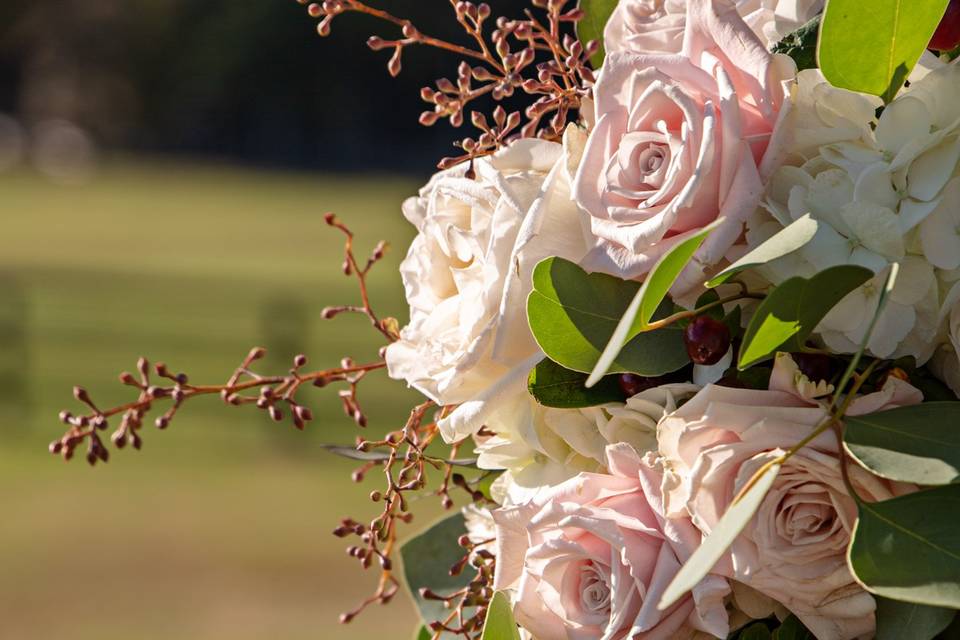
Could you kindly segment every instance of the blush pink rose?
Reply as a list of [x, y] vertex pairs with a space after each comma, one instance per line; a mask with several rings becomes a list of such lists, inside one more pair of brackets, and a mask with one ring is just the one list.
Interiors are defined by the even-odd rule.
[[[855, 582], [846, 564], [846, 551], [857, 515], [856, 505], [847, 492], [841, 475], [838, 446], [834, 432], [827, 430], [786, 462], [757, 512], [714, 570], [745, 584], [789, 608], [821, 640], [849, 640], [872, 635], [875, 628], [873, 597]], [[821, 423], [828, 413], [818, 402], [804, 398], [791, 374], [789, 356], [780, 356], [769, 392], [708, 386], [678, 410], [663, 419], [658, 427], [660, 450], [665, 468], [663, 489], [667, 515], [692, 518], [694, 525], [707, 535], [729, 507], [735, 495], [760, 467], [789, 449]], [[881, 390], [854, 400], [848, 414], [859, 415], [922, 402], [922, 394], [908, 383], [891, 377]], [[852, 482], [866, 501], [886, 500], [910, 489], [872, 475], [853, 463], [849, 467]]]
[[608, 54], [625, 51], [641, 53], [677, 53], [682, 49], [686, 15], [686, 0], [620, 0], [607, 23], [604, 32], [604, 47]]
[[771, 172], [779, 160], [779, 145], [770, 141], [785, 97], [785, 80], [794, 75], [792, 61], [769, 53], [729, 0], [689, 0], [681, 50], [678, 54], [609, 53], [595, 87], [595, 126], [589, 138], [574, 183], [574, 198], [591, 215], [591, 228], [599, 243], [583, 262], [586, 268], [632, 278], [645, 274], [665, 251], [719, 218], [726, 221], [710, 235], [683, 276], [675, 292], [682, 293], [700, 280], [706, 270], [717, 263], [740, 235], [745, 218], [755, 211], [763, 192], [763, 176]]
[[666, 611], [657, 610], [657, 603], [668, 584], [702, 538], [688, 518], [665, 519], [659, 492], [662, 477], [652, 454], [643, 459], [626, 443], [607, 447], [609, 475], [583, 473], [551, 489], [543, 491], [525, 505], [494, 510], [497, 533], [496, 588], [516, 590], [515, 614], [518, 622], [538, 640], [622, 639], [667, 640], [728, 636], [729, 626], [723, 598], [731, 591], [725, 578], [709, 574], [688, 596]]

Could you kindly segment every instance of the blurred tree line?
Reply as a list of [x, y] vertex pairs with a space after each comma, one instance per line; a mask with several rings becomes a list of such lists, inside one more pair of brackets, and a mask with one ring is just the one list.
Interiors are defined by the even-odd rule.
[[[394, 80], [385, 71], [389, 52], [370, 52], [364, 43], [369, 35], [398, 36], [395, 28], [364, 15], [348, 14], [338, 17], [328, 38], [320, 38], [304, 7], [291, 0], [5, 0], [0, 5], [0, 111], [13, 115], [27, 126], [44, 119], [65, 119], [87, 130], [101, 147], [126, 151], [196, 154], [259, 164], [341, 170], [396, 169], [427, 173], [458, 136], [445, 122], [426, 130], [416, 122], [423, 105], [418, 89], [442, 76], [455, 77], [456, 58], [428, 48], [407, 50], [402, 76]], [[410, 19], [426, 33], [464, 41], [447, 0], [371, 0], [371, 4]], [[518, 13], [527, 3], [505, 0], [490, 3], [508, 13]]]

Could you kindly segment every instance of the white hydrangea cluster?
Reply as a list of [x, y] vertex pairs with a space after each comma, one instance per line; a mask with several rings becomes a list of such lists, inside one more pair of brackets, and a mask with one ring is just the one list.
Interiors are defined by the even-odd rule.
[[795, 275], [807, 276], [837, 264], [859, 264], [876, 272], [878, 276], [851, 294], [825, 318], [818, 330], [827, 347], [840, 352], [854, 352], [867, 330], [888, 266], [896, 261], [901, 266], [899, 278], [867, 348], [878, 357], [913, 356], [922, 364], [934, 354], [941, 331], [945, 276], [960, 266], [960, 67], [948, 64], [922, 75], [883, 109], [880, 99], [832, 87], [816, 69], [800, 73], [793, 88], [788, 127], [787, 163], [774, 174], [768, 186], [765, 209], [748, 224], [747, 244], [754, 247], [806, 213], [821, 223], [814, 239], [797, 253], [763, 267], [764, 274], [775, 284]]

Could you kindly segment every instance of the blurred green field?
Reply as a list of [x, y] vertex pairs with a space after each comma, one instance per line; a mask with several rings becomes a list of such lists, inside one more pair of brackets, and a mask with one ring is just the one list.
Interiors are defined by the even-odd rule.
[[[114, 639], [381, 638], [406, 637], [415, 619], [407, 600], [399, 597], [387, 611], [375, 609], [345, 628], [336, 624], [337, 614], [368, 594], [376, 575], [360, 573], [330, 532], [341, 515], [368, 515], [367, 487], [349, 483], [351, 464], [318, 450], [319, 442], [351, 442], [357, 428], [342, 416], [334, 389], [307, 392], [317, 418], [306, 434], [271, 422], [250, 407], [228, 408], [212, 397], [192, 401], [167, 432], [147, 429], [143, 452], [115, 451], [110, 463], [91, 470], [80, 458], [67, 465], [45, 453], [47, 443], [62, 432], [55, 413], [72, 406], [71, 385], [83, 384], [101, 405], [130, 398], [115, 376], [143, 355], [189, 373], [194, 383], [222, 382], [252, 345], [262, 345], [278, 352], [262, 366], [281, 370], [300, 349], [309, 355], [313, 366], [335, 365], [344, 354], [363, 359], [375, 356], [378, 338], [362, 320], [346, 317], [322, 322], [318, 313], [326, 304], [354, 302], [355, 285], [340, 273], [342, 239], [323, 223], [323, 212], [333, 210], [353, 226], [364, 250], [383, 237], [396, 245], [371, 282], [383, 314], [405, 317], [397, 265], [413, 232], [399, 213], [400, 202], [417, 187], [413, 179], [332, 177], [126, 160], [109, 163], [92, 183], [78, 187], [56, 186], [31, 173], [0, 174], [0, 301], [0, 425], [4, 437], [0, 446], [0, 638]], [[379, 372], [363, 388], [373, 431], [396, 425], [412, 402], [411, 393]], [[438, 511], [430, 502], [419, 525]]]

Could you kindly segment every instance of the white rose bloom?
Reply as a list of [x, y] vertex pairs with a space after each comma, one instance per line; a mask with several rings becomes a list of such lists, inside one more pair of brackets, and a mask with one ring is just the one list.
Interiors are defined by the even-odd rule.
[[[460, 440], [479, 428], [489, 411], [497, 408], [501, 396], [525, 392], [525, 377], [541, 355], [528, 328], [524, 302], [530, 290], [533, 267], [544, 258], [557, 255], [578, 262], [587, 251], [580, 212], [570, 198], [569, 159], [562, 145], [535, 139], [524, 139], [475, 164], [477, 179], [466, 178], [464, 166], [436, 174], [418, 195], [404, 203], [403, 213], [419, 232], [400, 268], [410, 309], [410, 323], [401, 331], [401, 339], [387, 348], [386, 359], [390, 376], [407, 382], [440, 405], [462, 405], [440, 424], [445, 440]], [[583, 135], [571, 128], [570, 138]]]
[[701, 387], [693, 384], [668, 384], [646, 390], [627, 399], [625, 403], [614, 403], [577, 409], [548, 408], [538, 405], [528, 397], [513, 404], [505, 414], [512, 418], [506, 424], [493, 419], [488, 425], [497, 435], [481, 441], [476, 450], [479, 455], [478, 466], [485, 469], [507, 469], [511, 482], [507, 497], [515, 504], [526, 502], [541, 487], [554, 486], [580, 472], [601, 470], [606, 461], [605, 451], [608, 444], [628, 443], [640, 454], [657, 449], [656, 428], [661, 418], [698, 392]]
[[846, 353], [856, 349], [870, 322], [888, 265], [897, 261], [902, 266], [897, 284], [867, 348], [877, 357], [914, 356], [921, 364], [932, 356], [938, 329], [940, 297], [935, 270], [960, 267], [960, 183], [957, 167], [960, 156], [960, 66], [943, 65], [933, 70], [916, 73], [916, 80], [877, 116], [880, 99], [832, 87], [816, 69], [800, 73], [792, 92], [793, 108], [785, 126], [789, 127], [788, 164], [776, 172], [770, 182], [765, 206], [771, 217], [760, 213], [748, 224], [747, 245], [757, 246], [787, 224], [808, 213], [822, 224], [814, 240], [793, 255], [764, 267], [763, 272], [774, 284], [794, 275], [808, 276], [837, 264], [860, 264], [879, 275], [849, 296], [823, 320], [818, 330], [827, 346]]

